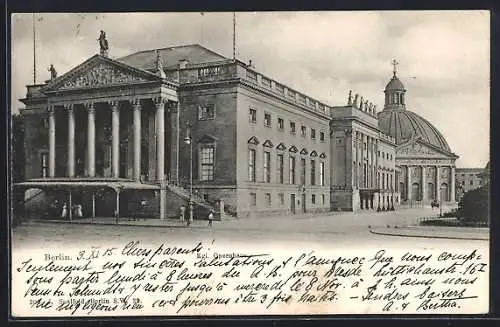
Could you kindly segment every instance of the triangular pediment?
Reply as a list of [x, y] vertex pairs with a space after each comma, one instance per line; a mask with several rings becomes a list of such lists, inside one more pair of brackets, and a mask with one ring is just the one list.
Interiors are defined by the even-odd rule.
[[248, 144], [257, 145], [260, 143], [258, 139], [254, 136], [253, 136], [248, 140]]
[[308, 153], [307, 149], [303, 148], [302, 149], [300, 152], [301, 155], [307, 155]]
[[208, 134], [204, 134], [198, 141], [198, 143], [206, 143], [204, 144], [211, 143], [215, 143], [219, 140], [217, 138], [212, 135]]
[[314, 150], [313, 150], [310, 155], [312, 157], [317, 157], [318, 155], [316, 151]]
[[294, 146], [292, 145], [289, 149], [290, 152], [295, 153], [299, 150]]
[[270, 140], [266, 140], [263, 144], [264, 147], [267, 147], [272, 148], [274, 146], [272, 142]]
[[148, 82], [161, 81], [162, 78], [150, 72], [132, 67], [120, 62], [99, 55], [95, 55], [66, 73], [49, 82], [47, 86], [44, 88], [44, 92], [59, 91], [114, 86], [118, 85], [135, 84]]
[[326, 159], [326, 155], [324, 152], [320, 154], [320, 158], [324, 159], [325, 157]]
[[280, 143], [279, 145], [278, 143], [277, 150], [286, 150], [286, 147], [284, 143]]
[[400, 158], [451, 158], [455, 156], [454, 154], [447, 151], [439, 148], [422, 140], [422, 139], [418, 137], [409, 141], [399, 145], [396, 149], [396, 157]]

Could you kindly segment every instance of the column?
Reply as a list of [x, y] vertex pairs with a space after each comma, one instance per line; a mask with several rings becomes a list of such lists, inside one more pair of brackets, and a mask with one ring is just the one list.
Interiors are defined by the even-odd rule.
[[157, 180], [161, 182], [165, 180], [164, 174], [165, 158], [165, 134], [164, 121], [165, 113], [164, 108], [165, 102], [164, 104], [164, 99], [160, 98], [155, 99], [156, 113], [156, 121], [155, 126], [156, 124], [157, 144], [157, 152], [156, 150], [157, 158]]
[[55, 178], [55, 153], [56, 149], [55, 140], [56, 142], [55, 135], [56, 137], [55, 130], [55, 116], [54, 107], [50, 105], [49, 110], [49, 163], [48, 161], [49, 169], [49, 177], [53, 178], [54, 176]]
[[178, 180], [179, 170], [179, 150], [180, 134], [179, 123], [180, 107], [180, 103], [170, 102], [169, 110], [170, 114], [170, 132], [171, 130], [170, 139], [170, 179], [175, 182], [179, 181]]
[[112, 170], [113, 178], [119, 178], [119, 145], [120, 141], [119, 136], [120, 123], [119, 118], [119, 108], [117, 100], [109, 103], [111, 107], [112, 111]]
[[134, 170], [134, 180], [139, 181], [141, 176], [141, 107], [140, 100], [136, 100], [132, 103], [133, 109], [133, 122], [134, 144], [133, 142], [134, 156], [133, 164]]
[[450, 185], [451, 185], [450, 190], [450, 200], [451, 202], [455, 202], [455, 168], [456, 167], [452, 166], [450, 168], [450, 180], [451, 178]]
[[88, 117], [87, 138], [87, 171], [89, 177], [95, 177], [95, 108], [93, 103], [86, 103], [85, 106], [87, 110]]
[[441, 201], [440, 197], [440, 193], [439, 172], [439, 166], [436, 166], [435, 186], [435, 197], [436, 201], [440, 202]]
[[359, 132], [355, 131], [354, 130], [355, 136], [355, 158], [354, 171], [355, 181], [354, 186], [357, 188], [359, 188]]
[[375, 187], [378, 189], [380, 186], [379, 182], [378, 165], [378, 159], [379, 161], [378, 154], [378, 144], [379, 140], [377, 138], [375, 141], [374, 155], [375, 157], [375, 179], [376, 179], [375, 183]]
[[426, 171], [426, 167], [422, 165], [421, 168], [421, 175], [422, 173], [421, 180], [422, 197], [422, 201], [425, 201], [427, 198], [426, 181], [425, 177]]
[[407, 200], [411, 200], [411, 187], [412, 189], [411, 180], [411, 167], [409, 164], [407, 167]]
[[360, 181], [361, 179], [360, 185], [363, 189], [365, 186], [364, 182], [365, 182], [364, 162], [364, 142], [365, 138], [363, 134], [361, 132], [360, 134], [360, 166], [359, 164], [360, 170]]
[[75, 126], [74, 115], [73, 104], [69, 105], [66, 105], [65, 108], [68, 114], [68, 156], [67, 169], [68, 177], [74, 177], [75, 173]]

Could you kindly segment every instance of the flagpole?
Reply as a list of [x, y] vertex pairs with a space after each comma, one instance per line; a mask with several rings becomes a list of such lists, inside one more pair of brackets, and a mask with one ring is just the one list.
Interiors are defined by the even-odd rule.
[[233, 12], [233, 60], [235, 60], [236, 54], [236, 14], [237, 13]]
[[33, 20], [32, 24], [33, 32], [33, 84], [36, 84], [36, 44], [35, 24], [35, 14], [34, 12], [32, 16]]

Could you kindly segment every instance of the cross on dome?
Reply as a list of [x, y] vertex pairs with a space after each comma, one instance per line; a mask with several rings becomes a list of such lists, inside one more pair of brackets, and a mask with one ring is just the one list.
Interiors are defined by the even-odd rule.
[[396, 66], [400, 63], [395, 60], [397, 59], [393, 59], [391, 63], [392, 64], [394, 68], [393, 69], [393, 73], [395, 77], [397, 72]]

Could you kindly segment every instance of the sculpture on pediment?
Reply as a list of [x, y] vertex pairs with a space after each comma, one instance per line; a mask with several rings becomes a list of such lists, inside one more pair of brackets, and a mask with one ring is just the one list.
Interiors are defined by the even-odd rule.
[[352, 90], [349, 91], [348, 100], [348, 105], [352, 105]]
[[106, 57], [109, 49], [108, 41], [106, 40], [106, 36], [105, 32], [101, 30], [100, 33], [98, 40], [100, 47], [100, 54]]
[[48, 69], [49, 73], [50, 71], [50, 80], [54, 80], [57, 76], [57, 72], [54, 67], [52, 63]]
[[359, 94], [355, 94], [353, 105], [356, 109], [358, 106], [358, 102]]

